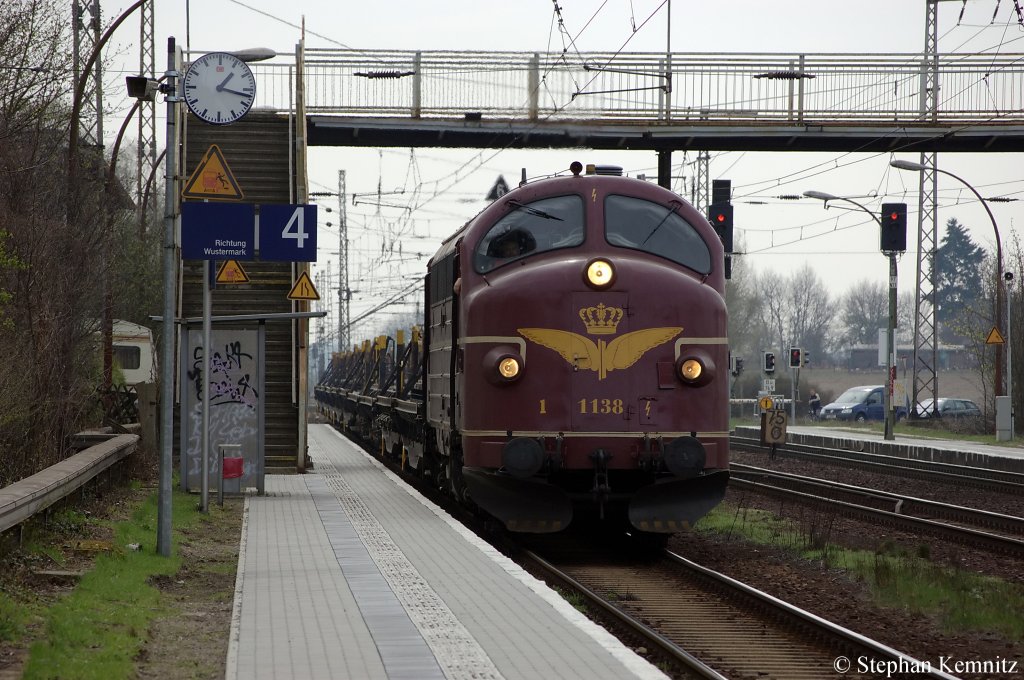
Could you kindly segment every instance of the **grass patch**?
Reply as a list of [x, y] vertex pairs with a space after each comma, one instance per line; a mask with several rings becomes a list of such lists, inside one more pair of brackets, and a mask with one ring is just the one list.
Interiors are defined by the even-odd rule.
[[562, 598], [581, 613], [588, 614], [588, 610], [586, 606], [585, 599], [582, 595], [574, 591], [565, 589], [557, 585], [552, 587]]
[[[45, 611], [44, 637], [31, 646], [23, 677], [27, 679], [57, 678], [72, 680], [127, 678], [135, 676], [134, 661], [146, 640], [149, 625], [154, 618], [167, 612], [159, 591], [147, 582], [154, 576], [173, 576], [181, 566], [177, 545], [182, 530], [207, 519], [195, 510], [195, 499], [175, 489], [172, 501], [173, 550], [170, 558], [157, 555], [156, 548], [158, 498], [156, 492], [147, 498], [132, 512], [130, 519], [112, 524], [114, 550], [98, 557], [92, 570], [83, 576], [77, 588]], [[128, 547], [137, 543], [142, 547], [136, 551]]]
[[933, 617], [947, 632], [966, 631], [997, 632], [1014, 642], [1024, 641], [1024, 619], [1019, 615], [1024, 608], [1024, 587], [1018, 584], [933, 563], [928, 560], [929, 550], [927, 545], [918, 546], [911, 554], [891, 543], [882, 544], [874, 551], [847, 549], [828, 541], [829, 531], [821, 526], [819, 516], [806, 527], [766, 511], [722, 504], [697, 523], [697, 531], [744, 539], [757, 544], [778, 547], [831, 568], [841, 569], [867, 584], [876, 602], [882, 607], [899, 608]]
[[25, 632], [28, 616], [27, 608], [4, 593], [0, 593], [0, 641], [10, 641], [19, 639]]

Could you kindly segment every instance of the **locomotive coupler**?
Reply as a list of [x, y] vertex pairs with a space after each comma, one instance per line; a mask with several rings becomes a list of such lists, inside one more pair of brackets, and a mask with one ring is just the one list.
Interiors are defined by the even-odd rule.
[[549, 454], [548, 459], [549, 472], [553, 472], [561, 468], [563, 464], [563, 457], [564, 437], [562, 433], [559, 433], [554, 440], [555, 443], [553, 451]]
[[608, 479], [608, 462], [613, 456], [603, 449], [598, 449], [593, 452], [589, 456], [593, 462], [595, 469], [593, 486], [591, 490], [595, 501], [599, 504], [601, 519], [604, 519], [604, 504], [608, 500], [611, 491]]
[[643, 471], [648, 472], [654, 468], [653, 461], [654, 456], [652, 451], [650, 438], [648, 433], [644, 433], [643, 440], [643, 447], [638, 459], [638, 468]]

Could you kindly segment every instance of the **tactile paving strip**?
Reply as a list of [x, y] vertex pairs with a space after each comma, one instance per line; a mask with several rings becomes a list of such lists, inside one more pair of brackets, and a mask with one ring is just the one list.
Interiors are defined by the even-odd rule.
[[[319, 475], [307, 477], [307, 485], [313, 495], [340, 564], [392, 677], [385, 649], [404, 656], [412, 652], [400, 648], [392, 650], [392, 639], [401, 639], [404, 646], [409, 644], [408, 631], [399, 632], [395, 610], [387, 603], [388, 595], [380, 591], [380, 581], [385, 582], [395, 606], [399, 606], [406, 621], [411, 623], [433, 654], [434, 668], [439, 668], [447, 680], [499, 680], [503, 677], [487, 654], [391, 539], [387, 532], [326, 456], [320, 455], [319, 448], [311, 440], [309, 451]], [[329, 489], [341, 507], [332, 513], [324, 493]], [[416, 672], [414, 678], [435, 677], [424, 673], [424, 669], [413, 664], [409, 667]], [[342, 509], [347, 518], [339, 518]]]

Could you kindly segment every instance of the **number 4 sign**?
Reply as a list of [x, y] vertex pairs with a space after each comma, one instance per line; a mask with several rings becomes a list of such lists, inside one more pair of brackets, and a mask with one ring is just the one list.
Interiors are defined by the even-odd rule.
[[259, 238], [257, 246], [260, 260], [299, 261], [311, 262], [317, 259], [317, 205], [259, 204], [258, 227]]

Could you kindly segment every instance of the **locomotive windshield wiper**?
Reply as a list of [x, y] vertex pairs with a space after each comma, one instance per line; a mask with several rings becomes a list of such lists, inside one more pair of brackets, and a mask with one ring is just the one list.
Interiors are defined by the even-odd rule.
[[675, 212], [677, 206], [681, 204], [677, 201], [670, 201], [670, 206], [668, 211], [658, 224], [652, 229], [644, 240], [640, 245], [642, 246], [646, 244], [658, 229], [665, 223], [669, 216]]
[[511, 206], [515, 209], [519, 209], [536, 216], [546, 219], [550, 219], [564, 221], [564, 219], [546, 212], [526, 205], [515, 200], [510, 200], [505, 203]]

